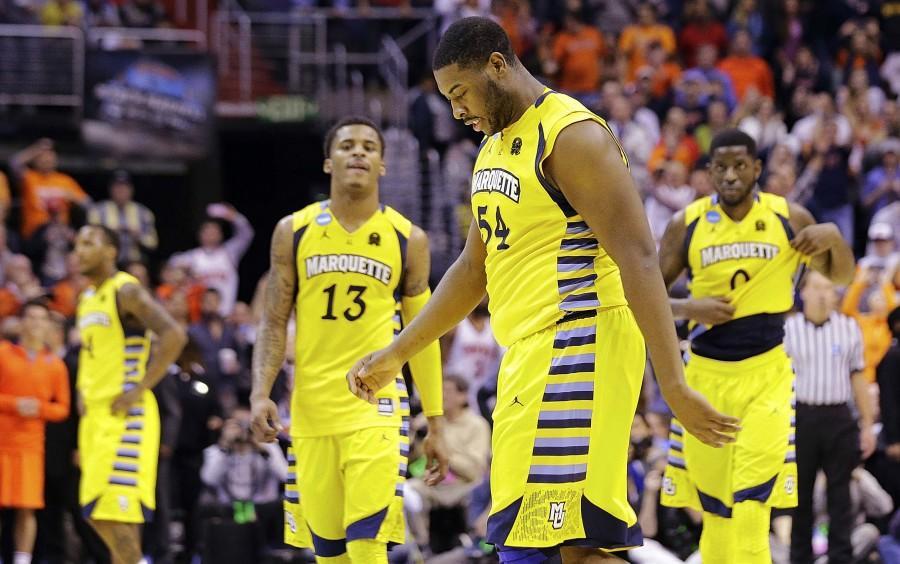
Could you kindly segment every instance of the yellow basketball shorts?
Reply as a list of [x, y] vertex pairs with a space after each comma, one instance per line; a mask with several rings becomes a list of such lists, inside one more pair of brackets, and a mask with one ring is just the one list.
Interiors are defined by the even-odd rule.
[[635, 515], [627, 500], [627, 466], [630, 431], [645, 369], [645, 345], [630, 309], [624, 306], [609, 309], [571, 314], [556, 325], [515, 342], [504, 356], [498, 380], [498, 395], [494, 412], [493, 459], [491, 470], [492, 507], [488, 523], [487, 540], [499, 547], [501, 561], [512, 561], [565, 544], [597, 547], [614, 550], [640, 545], [642, 541]]
[[705, 396], [718, 411], [740, 418], [742, 428], [735, 442], [718, 449], [707, 446], [683, 430], [677, 420], [673, 420], [670, 431], [670, 448], [661, 497], [663, 505], [674, 507], [689, 507], [729, 518], [734, 504], [744, 501], [759, 501], [771, 507], [784, 508], [797, 506], [793, 373], [790, 360], [780, 346], [763, 354], [740, 361], [725, 362], [692, 355], [687, 365], [686, 374], [688, 384]]
[[112, 414], [109, 403], [88, 404], [79, 425], [79, 451], [82, 471], [79, 496], [84, 516], [91, 519], [131, 523], [141, 523], [149, 521], [155, 508], [155, 488], [159, 452], [160, 426], [158, 407], [153, 393], [147, 389], [139, 402], [132, 405], [124, 416]]
[[318, 557], [335, 557], [346, 553], [346, 542], [364, 539], [372, 539], [387, 543], [403, 543], [405, 539], [405, 526], [403, 518], [403, 493], [409, 449], [409, 417], [404, 417], [403, 425], [399, 430], [395, 427], [373, 427], [340, 435], [306, 438], [294, 437], [288, 455], [289, 471], [284, 500], [285, 520], [285, 542], [294, 546], [312, 548]]

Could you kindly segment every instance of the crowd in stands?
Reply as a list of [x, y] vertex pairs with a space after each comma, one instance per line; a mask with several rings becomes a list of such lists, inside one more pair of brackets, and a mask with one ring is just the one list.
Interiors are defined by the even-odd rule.
[[[843, 293], [841, 311], [855, 319], [863, 334], [865, 370], [880, 430], [875, 453], [853, 470], [852, 503], [861, 562], [878, 556], [887, 564], [900, 564], [900, 322], [897, 307], [900, 285], [900, 3], [890, 0], [620, 0], [441, 0], [433, 3], [443, 27], [466, 15], [492, 16], [505, 28], [521, 61], [552, 88], [571, 94], [606, 119], [629, 156], [633, 178], [644, 199], [651, 230], [658, 241], [675, 211], [714, 191], [706, 167], [711, 138], [725, 127], [738, 127], [756, 139], [764, 166], [759, 187], [808, 207], [819, 221], [834, 222], [855, 250], [859, 263], [856, 279]], [[74, 178], [58, 170], [54, 143], [43, 138], [14, 155], [0, 181], [0, 339], [16, 340], [21, 330], [20, 308], [30, 299], [47, 295], [54, 313], [48, 344], [76, 376], [78, 336], [71, 328], [77, 296], [85, 286], [70, 251], [75, 227], [86, 222], [101, 223], [119, 232], [121, 265], [141, 280], [188, 330], [190, 343], [157, 392], [164, 417], [159, 487], [160, 522], [145, 531], [145, 551], [161, 562], [214, 549], [208, 538], [222, 521], [259, 524], [257, 546], [278, 546], [280, 531], [279, 491], [287, 472], [282, 449], [254, 442], [247, 427], [250, 360], [260, 317], [259, 290], [253, 300], [239, 300], [237, 267], [255, 232], [241, 212], [226, 204], [211, 204], [197, 234], [199, 246], [168, 258], [155, 255], [159, 239], [166, 236], [149, 209], [134, 200], [132, 180], [125, 170], [111, 176], [108, 201], [92, 202]], [[490, 414], [502, 349], [492, 338], [487, 306], [480, 306], [443, 341], [444, 395], [452, 476], [437, 488], [423, 487], [416, 441], [412, 446], [406, 500], [410, 531], [410, 550], [450, 562], [483, 557], [488, 497]], [[649, 375], [633, 427], [629, 490], [647, 545], [628, 554], [631, 561], [661, 563], [695, 561], [701, 517], [693, 511], [661, 507], [659, 497], [669, 438], [669, 413]], [[451, 119], [449, 107], [425, 68], [410, 101], [410, 126], [423, 152], [436, 150], [442, 165], [443, 187], [459, 195], [461, 221], [467, 223], [469, 179], [478, 141]], [[161, 4], [153, 0], [0, 0], [0, 21], [54, 25], [161, 27], [167, 20]], [[84, 559], [105, 560], [80, 518], [70, 491], [49, 500], [39, 528], [39, 546], [51, 560], [79, 545]], [[70, 489], [78, 483], [74, 453], [77, 409], [67, 421], [48, 425], [48, 474]], [[775, 562], [788, 562], [790, 512], [773, 521], [772, 542]], [[813, 543], [817, 557], [827, 552], [827, 514], [817, 501]], [[274, 393], [286, 421], [292, 368], [291, 351]], [[82, 542], [63, 544], [46, 531], [60, 530], [65, 514]], [[380, 0], [359, 6], [409, 6], [409, 1]], [[314, 1], [272, 3], [286, 9], [316, 6]], [[19, 211], [18, 230], [6, 221], [14, 200]], [[252, 500], [252, 511], [233, 507], [236, 499]]]

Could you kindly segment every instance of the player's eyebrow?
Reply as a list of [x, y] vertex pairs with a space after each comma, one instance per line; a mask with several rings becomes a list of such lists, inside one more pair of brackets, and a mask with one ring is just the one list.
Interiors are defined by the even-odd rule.
[[448, 96], [452, 96], [454, 90], [461, 86], [461, 84], [460, 83], [456, 83], [449, 89], [447, 94]]

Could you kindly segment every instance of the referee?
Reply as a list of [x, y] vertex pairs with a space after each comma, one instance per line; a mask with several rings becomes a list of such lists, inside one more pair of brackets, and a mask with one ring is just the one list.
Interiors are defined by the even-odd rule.
[[[827, 480], [827, 505], [829, 517], [828, 548], [828, 561], [834, 563], [853, 562], [851, 539], [854, 517], [851, 510], [850, 483], [852, 470], [860, 463], [860, 449], [865, 459], [875, 450], [875, 436], [872, 428], [873, 416], [864, 375], [863, 345], [861, 332], [855, 320], [837, 312], [838, 297], [832, 282], [812, 270], [806, 277], [801, 292], [804, 312], [791, 315], [786, 322], [785, 348], [792, 359], [796, 378], [796, 452], [798, 475], [798, 505], [794, 513], [791, 541], [791, 564], [812, 564], [814, 560], [811, 540], [814, 523], [813, 490], [818, 470], [823, 469]], [[861, 420], [859, 426], [848, 405], [853, 396]]]

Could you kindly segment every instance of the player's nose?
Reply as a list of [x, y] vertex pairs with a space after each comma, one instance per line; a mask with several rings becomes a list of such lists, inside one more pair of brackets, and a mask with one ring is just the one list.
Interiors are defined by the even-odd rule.
[[455, 119], [462, 120], [466, 118], [467, 112], [465, 108], [455, 102], [451, 101], [451, 106], [453, 115]]

